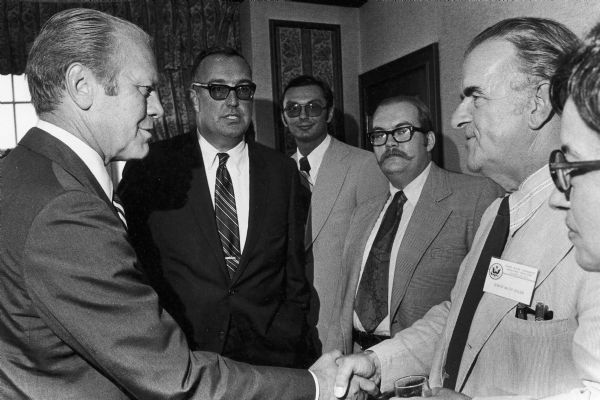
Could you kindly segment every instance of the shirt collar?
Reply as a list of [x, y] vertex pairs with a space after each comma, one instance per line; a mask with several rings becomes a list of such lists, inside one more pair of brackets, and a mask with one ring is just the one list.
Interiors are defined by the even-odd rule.
[[420, 197], [421, 192], [428, 177], [431, 167], [431, 162], [429, 162], [425, 169], [403, 189], [399, 189], [395, 187], [390, 183], [390, 193], [392, 198], [397, 191], [403, 190], [408, 202], [415, 206]]
[[65, 130], [49, 122], [40, 119], [36, 126], [62, 142], [68, 147], [83, 161], [100, 185], [108, 198], [112, 200], [113, 196], [113, 186], [112, 181], [107, 171], [103, 161], [99, 154], [86, 143], [77, 137]]
[[509, 198], [510, 218], [510, 231], [512, 235], [531, 218], [538, 208], [547, 202], [554, 187], [549, 171], [548, 165], [546, 164], [531, 175], [526, 180], [522, 182], [517, 191], [511, 193]]
[[[331, 137], [328, 133], [325, 138], [307, 157], [309, 163], [311, 168], [310, 171], [310, 176], [314, 183], [315, 182], [318, 174], [318, 172], [324, 156], [331, 142]], [[299, 168], [299, 161], [302, 156], [298, 148], [295, 154], [295, 159]]]
[[[222, 152], [217, 149], [205, 139], [202, 135], [198, 134], [200, 148], [204, 164], [206, 169], [215, 169], [218, 167], [219, 161], [217, 154]], [[243, 140], [231, 149], [225, 152], [229, 155], [229, 158], [227, 164], [228, 169], [234, 168], [239, 170], [243, 159], [243, 155], [246, 148], [246, 144], [245, 140]]]

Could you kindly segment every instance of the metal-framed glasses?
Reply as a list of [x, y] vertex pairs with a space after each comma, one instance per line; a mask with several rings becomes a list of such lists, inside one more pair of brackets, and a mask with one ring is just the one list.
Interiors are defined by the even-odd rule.
[[371, 144], [374, 146], [380, 146], [385, 145], [387, 141], [388, 135], [392, 135], [393, 139], [398, 143], [409, 142], [412, 138], [415, 131], [423, 133], [427, 133], [424, 129], [410, 125], [405, 125], [389, 130], [384, 130], [378, 129], [367, 133]]
[[284, 113], [290, 118], [295, 118], [300, 116], [303, 110], [306, 116], [313, 117], [319, 117], [324, 111], [325, 107], [318, 103], [309, 102], [305, 104], [292, 103], [288, 103], [284, 108]]
[[196, 86], [208, 90], [210, 97], [215, 100], [221, 101], [226, 99], [231, 91], [235, 92], [237, 99], [247, 101], [252, 100], [256, 89], [256, 84], [252, 83], [253, 82], [239, 84], [235, 86], [231, 86], [223, 84], [193, 82], [192, 87]]
[[558, 149], [551, 152], [549, 164], [550, 173], [556, 187], [560, 192], [564, 193], [567, 200], [569, 200], [571, 185], [571, 177], [583, 174], [590, 171], [596, 170], [600, 170], [600, 160], [596, 160], [573, 162], [568, 162], [562, 150]]

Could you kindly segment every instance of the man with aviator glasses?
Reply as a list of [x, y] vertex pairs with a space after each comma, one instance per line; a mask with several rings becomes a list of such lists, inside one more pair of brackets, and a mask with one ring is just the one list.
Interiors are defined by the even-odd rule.
[[334, 117], [333, 92], [326, 82], [309, 75], [294, 77], [285, 87], [282, 98], [282, 121], [294, 138], [297, 148], [293, 157], [302, 175], [302, 181], [308, 193], [310, 214], [306, 224], [305, 247], [307, 262], [306, 272], [313, 289], [309, 317], [309, 325], [317, 327], [318, 339], [313, 345], [317, 353], [337, 348], [336, 338], [328, 337], [327, 333], [332, 323], [337, 320], [339, 310], [334, 308], [339, 283], [347, 278], [342, 272], [342, 252], [351, 217], [357, 206], [387, 192], [387, 181], [381, 172], [371, 152], [351, 146], [337, 139], [328, 133], [328, 125]]

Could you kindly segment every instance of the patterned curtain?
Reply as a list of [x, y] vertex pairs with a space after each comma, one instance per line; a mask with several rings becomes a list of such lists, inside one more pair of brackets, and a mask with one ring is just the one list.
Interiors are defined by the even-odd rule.
[[25, 68], [28, 52], [43, 23], [53, 14], [67, 8], [80, 7], [97, 9], [130, 21], [140, 26], [153, 37], [158, 66], [160, 73], [159, 91], [166, 116], [156, 126], [156, 135], [159, 140], [187, 132], [194, 128], [194, 114], [187, 99], [187, 89], [191, 76], [191, 66], [196, 55], [204, 49], [217, 44], [226, 45], [239, 49], [239, 0], [87, 0], [73, 1], [51, 0], [40, 1], [34, 0], [21, 1], [11, 0], [0, 0], [0, 74], [22, 74]]

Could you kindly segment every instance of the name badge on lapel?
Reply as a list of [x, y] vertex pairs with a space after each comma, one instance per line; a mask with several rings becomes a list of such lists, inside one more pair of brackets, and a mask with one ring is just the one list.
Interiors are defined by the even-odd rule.
[[524, 265], [492, 257], [491, 259], [483, 290], [486, 292], [517, 301], [524, 304], [530, 305], [535, 284], [537, 279], [538, 269]]

